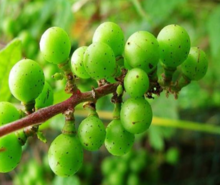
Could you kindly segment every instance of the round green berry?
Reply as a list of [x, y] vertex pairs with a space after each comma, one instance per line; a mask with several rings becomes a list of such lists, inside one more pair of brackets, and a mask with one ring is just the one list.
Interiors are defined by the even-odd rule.
[[80, 124], [78, 128], [78, 135], [81, 143], [86, 150], [92, 151], [97, 150], [101, 147], [104, 142], [106, 134], [105, 128], [103, 122], [96, 116], [89, 116], [83, 120]]
[[87, 48], [87, 46], [83, 46], [81, 47], [74, 51], [74, 52], [71, 58], [71, 66], [74, 74], [80, 78], [85, 79], [91, 78], [90, 77], [86, 71], [83, 64], [83, 59], [85, 52]]
[[5, 124], [8, 123], [9, 123], [16, 120], [20, 118], [20, 114], [16, 107], [12, 104], [8, 102], [0, 102], [0, 126]]
[[152, 110], [150, 104], [143, 98], [130, 98], [123, 103], [120, 114], [121, 121], [124, 128], [129, 132], [134, 134], [138, 134], [143, 132], [147, 130], [145, 129], [148, 129], [151, 123], [152, 119]]
[[138, 31], [131, 35], [128, 39], [125, 45], [124, 53], [125, 61], [127, 62], [127, 66], [131, 66], [133, 68], [140, 68], [144, 70], [148, 74], [153, 71], [156, 67], [159, 61], [159, 45], [156, 38], [150, 33], [146, 31]]
[[122, 125], [120, 120], [119, 119], [115, 119], [107, 126], [106, 131], [105, 145], [108, 151], [113, 155], [120, 156], [125, 154], [130, 150], [133, 145], [134, 141], [134, 135], [127, 131], [126, 131]]
[[162, 29], [158, 35], [157, 39], [160, 47], [160, 56], [161, 60], [166, 67], [176, 68], [178, 66], [186, 59], [189, 53], [190, 47], [190, 38], [188, 34], [184, 28], [178, 25], [168, 25]]
[[51, 27], [44, 32], [40, 40], [40, 50], [42, 53], [46, 61], [51, 62], [49, 63], [60, 64], [66, 62], [69, 57], [71, 46], [70, 40], [67, 34], [62, 28], [56, 27]]
[[203, 50], [202, 50], [197, 47], [192, 47], [190, 50], [190, 52], [186, 60], [182, 63], [181, 67], [183, 74], [189, 78], [191, 80], [199, 80], [204, 77], [207, 71], [208, 67], [208, 61], [206, 55]]
[[121, 30], [120, 26], [113, 22], [104, 22], [96, 29], [94, 34], [93, 37], [93, 42], [103, 42], [109, 45], [114, 52], [115, 56], [119, 56], [123, 54], [122, 53], [124, 48], [124, 37], [122, 29]]
[[15, 97], [16, 98], [24, 103], [28, 103], [34, 101], [39, 95], [43, 89], [44, 85], [44, 75], [43, 71], [37, 62], [34, 61], [29, 59], [23, 59], [14, 65], [10, 72], [9, 79], [9, 87], [11, 92]]
[[0, 172], [2, 173], [6, 173], [11, 171], [17, 166], [20, 161], [22, 154], [22, 149], [21, 145], [18, 140], [14, 133], [7, 135], [0, 138]]
[[84, 55], [84, 57], [83, 61], [85, 69], [89, 75], [93, 78], [97, 80], [109, 78], [114, 76], [117, 71], [116, 61], [115, 58], [114, 53], [110, 47], [107, 44], [99, 42], [97, 42], [92, 44], [87, 48], [87, 49]]
[[39, 95], [35, 101], [35, 108], [38, 109], [43, 108], [49, 106], [53, 104], [53, 91], [50, 85], [45, 81], [44, 87], [40, 95]]
[[77, 136], [73, 135], [60, 134], [59, 136], [55, 138], [55, 139], [50, 146], [48, 153], [48, 158], [50, 167], [56, 175], [64, 177], [66, 177], [70, 176], [74, 174], [78, 171], [82, 164], [83, 160], [83, 149]]
[[124, 86], [127, 93], [132, 97], [140, 97], [144, 95], [144, 93], [146, 93], [149, 88], [149, 80], [148, 76], [144, 70], [137, 68], [133, 68], [127, 73], [124, 79]]

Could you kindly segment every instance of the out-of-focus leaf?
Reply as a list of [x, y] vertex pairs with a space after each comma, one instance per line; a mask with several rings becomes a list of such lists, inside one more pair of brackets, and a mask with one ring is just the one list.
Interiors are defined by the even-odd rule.
[[6, 101], [10, 98], [11, 94], [9, 89], [8, 82], [9, 73], [14, 64], [20, 60], [22, 55], [21, 54], [21, 42], [19, 39], [15, 39], [7, 45], [4, 49], [0, 51], [0, 90], [0, 101]]
[[208, 23], [207, 25], [210, 39], [211, 49], [212, 54], [215, 58], [218, 54], [219, 56], [220, 46], [220, 33], [219, 35], [220, 31], [220, 6], [217, 6], [214, 11], [212, 11], [209, 18]]
[[157, 126], [151, 126], [149, 129], [149, 139], [151, 147], [153, 147], [155, 149], [160, 151], [163, 150], [164, 146], [163, 136], [162, 135], [159, 127]]
[[59, 0], [58, 1], [56, 9], [56, 16], [54, 20], [54, 25], [61, 27], [64, 29], [68, 29], [71, 24], [71, 23], [73, 20], [73, 14], [71, 8], [72, 3], [70, 1], [66, 0], [67, 1]]
[[147, 14], [149, 14], [151, 18], [155, 24], [162, 22], [164, 20], [169, 17], [173, 10], [182, 3], [183, 3], [187, 0], [171, 0], [167, 1], [161, 0], [154, 0], [152, 1], [144, 1], [144, 3], [143, 5], [145, 10]]
[[155, 99], [151, 101], [151, 104], [153, 112], [153, 116], [156, 116], [165, 118], [178, 119], [178, 103], [171, 94], [169, 98], [166, 98], [166, 96], [164, 92], [162, 93], [161, 93], [160, 97], [156, 97]]

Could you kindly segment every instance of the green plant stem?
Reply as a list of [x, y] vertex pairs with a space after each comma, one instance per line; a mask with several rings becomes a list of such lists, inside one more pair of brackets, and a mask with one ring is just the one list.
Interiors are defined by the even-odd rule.
[[71, 94], [77, 91], [78, 90], [75, 84], [75, 78], [71, 70], [71, 65], [69, 60], [68, 59], [65, 63], [61, 64], [58, 65], [58, 66], [64, 73], [64, 75], [67, 81], [66, 85], [65, 90], [66, 93]]
[[[192, 130], [193, 131], [201, 132], [213, 134], [220, 134], [220, 126], [211, 125], [207, 123], [206, 124], [194, 122], [189, 121], [177, 120], [168, 119], [156, 117], [154, 117], [152, 121], [152, 125], [159, 126], [170, 127], [180, 129]], [[112, 116], [113, 116], [112, 112], [104, 111], [99, 111], [99, 117], [102, 119], [107, 119], [112, 120]], [[76, 115], [80, 116], [84, 116], [83, 117], [87, 115], [88, 114], [83, 111], [77, 110], [76, 113]]]
[[153, 120], [153, 125], [169, 127], [177, 128], [181, 129], [185, 129], [199, 132], [203, 132], [213, 134], [220, 134], [220, 126], [211, 125], [207, 123], [204, 124], [202, 123], [191, 122], [189, 121], [175, 120], [160, 118], [155, 117]]

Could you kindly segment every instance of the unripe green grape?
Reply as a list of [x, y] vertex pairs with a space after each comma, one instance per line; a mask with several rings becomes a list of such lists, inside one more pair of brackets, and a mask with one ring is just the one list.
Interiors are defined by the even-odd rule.
[[60, 134], [59, 136], [55, 138], [55, 139], [50, 146], [48, 153], [48, 158], [50, 167], [55, 174], [59, 176], [66, 177], [70, 176], [74, 174], [78, 171], [82, 164], [83, 160], [83, 149], [77, 136], [76, 135], [72, 135]]
[[53, 91], [50, 85], [45, 81], [44, 87], [40, 95], [39, 95], [35, 101], [35, 108], [38, 109], [43, 108], [49, 106], [53, 104]]
[[124, 102], [121, 109], [120, 116], [122, 124], [125, 129], [126, 130], [131, 133], [136, 134], [142, 133], [148, 129], [151, 123], [152, 119], [152, 110], [150, 104], [143, 98], [130, 98]]
[[101, 166], [102, 173], [106, 176], [110, 174], [112, 170], [113, 171], [114, 170], [116, 165], [116, 161], [111, 157], [105, 157], [107, 158], [103, 159]]
[[84, 55], [84, 59], [83, 60], [84, 66], [88, 74], [93, 78], [97, 80], [109, 78], [109, 77], [113, 77], [117, 71], [116, 61], [115, 58], [113, 50], [106, 44], [104, 43], [97, 42], [92, 44], [87, 48], [87, 49]]
[[146, 31], [138, 31], [131, 35], [128, 39], [125, 45], [124, 54], [125, 59], [128, 64], [127, 66], [131, 66], [133, 68], [140, 68], [144, 70], [148, 74], [153, 71], [156, 67], [159, 61], [159, 45], [156, 38], [150, 33]]
[[188, 34], [184, 28], [178, 25], [168, 25], [162, 29], [158, 35], [157, 39], [160, 47], [160, 57], [163, 63], [166, 67], [170, 67], [175, 68], [181, 64], [187, 57], [189, 53], [190, 47], [190, 38]]
[[93, 42], [103, 42], [109, 45], [114, 52], [115, 56], [117, 56], [122, 55], [122, 54], [124, 47], [124, 37], [122, 29], [121, 30], [120, 26], [113, 22], [104, 22], [96, 29], [94, 34], [93, 37]]
[[14, 133], [7, 135], [0, 138], [0, 172], [2, 173], [6, 173], [13, 170], [18, 164], [20, 161], [22, 154], [22, 149], [21, 145], [18, 140]]
[[140, 183], [140, 181], [138, 175], [136, 173], [133, 173], [129, 174], [129, 175], [127, 179], [127, 185], [139, 185]]
[[127, 131], [126, 131], [122, 125], [120, 120], [118, 119], [114, 119], [116, 120], [111, 121], [108, 126], [107, 125], [106, 132], [105, 145], [108, 151], [113, 155], [120, 156], [125, 154], [130, 150], [133, 145], [134, 141], [134, 135]]
[[107, 178], [108, 178], [107, 181], [108, 182], [107, 185], [121, 185], [125, 184], [124, 181], [124, 177], [119, 173], [118, 172], [118, 171], [113, 170], [109, 175]]
[[137, 68], [133, 68], [127, 73], [124, 79], [124, 86], [127, 93], [132, 97], [140, 97], [144, 95], [144, 93], [146, 93], [149, 88], [149, 80], [148, 76], [144, 70]]
[[79, 139], [81, 143], [85, 149], [91, 151], [98, 150], [104, 142], [106, 134], [105, 128], [103, 122], [96, 116], [89, 116], [83, 120], [80, 124], [78, 128], [78, 133]]
[[91, 78], [90, 77], [86, 71], [83, 64], [83, 59], [85, 52], [87, 48], [87, 46], [83, 46], [81, 47], [74, 51], [74, 52], [71, 58], [71, 66], [74, 74], [80, 78], [85, 79]]
[[16, 120], [20, 118], [20, 114], [16, 107], [12, 104], [8, 102], [0, 102], [0, 126], [5, 124], [8, 123], [9, 123]]
[[42, 53], [46, 61], [51, 62], [49, 63], [60, 64], [66, 62], [69, 57], [69, 54], [71, 49], [71, 45], [70, 40], [67, 34], [62, 28], [56, 27], [52, 27], [48, 29], [43, 33], [43, 34], [40, 41], [40, 50]]
[[9, 79], [9, 87], [12, 94], [19, 100], [25, 103], [28, 103], [35, 100], [39, 95], [43, 89], [44, 83], [44, 76], [43, 71], [37, 62], [34, 61], [29, 59], [23, 59], [14, 65], [10, 72]]
[[192, 47], [190, 50], [190, 52], [186, 60], [182, 63], [181, 67], [183, 74], [189, 78], [191, 80], [199, 80], [204, 77], [207, 71], [208, 67], [208, 61], [206, 55], [203, 50], [202, 50], [197, 47]]

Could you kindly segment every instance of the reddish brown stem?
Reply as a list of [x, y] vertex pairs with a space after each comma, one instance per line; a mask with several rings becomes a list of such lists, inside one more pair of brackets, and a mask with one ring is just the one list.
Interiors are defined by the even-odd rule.
[[0, 127], [0, 137], [15, 131], [26, 128], [26, 127], [36, 125], [43, 122], [60, 113], [64, 113], [66, 110], [74, 108], [77, 104], [88, 101], [93, 101], [98, 99], [101, 97], [111, 93], [115, 92], [118, 85], [118, 83], [113, 83], [115, 84], [109, 84], [99, 87], [95, 89], [95, 95], [94, 97], [94, 92], [90, 91], [89, 92], [81, 93], [82, 92], [78, 91], [75, 93], [68, 99], [62, 102], [55, 105], [44, 108], [37, 111], [19, 120], [12, 122]]

